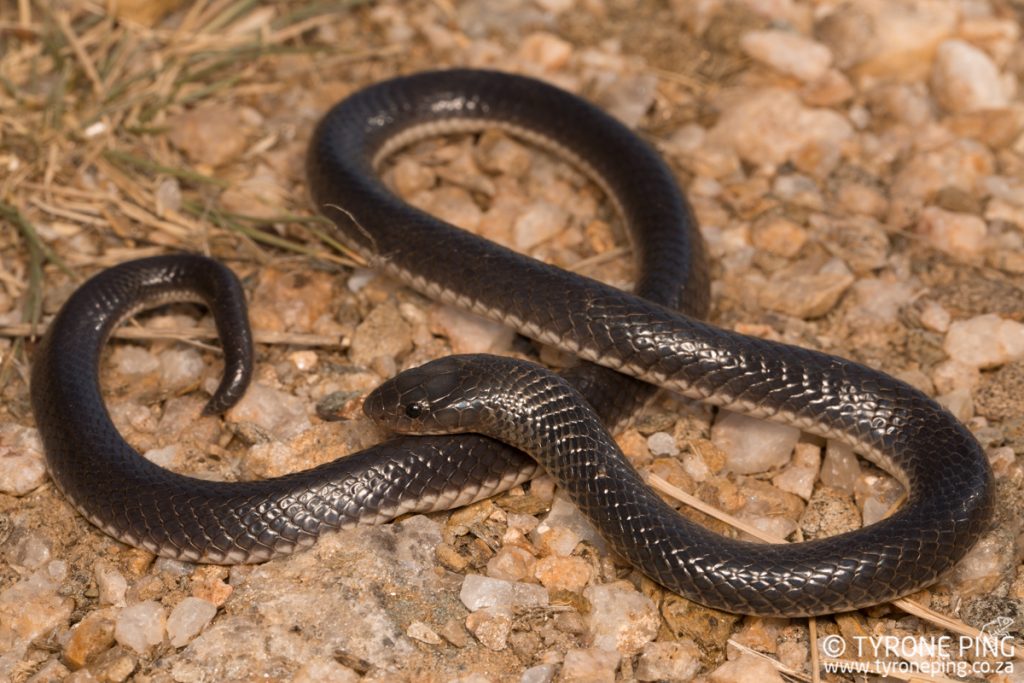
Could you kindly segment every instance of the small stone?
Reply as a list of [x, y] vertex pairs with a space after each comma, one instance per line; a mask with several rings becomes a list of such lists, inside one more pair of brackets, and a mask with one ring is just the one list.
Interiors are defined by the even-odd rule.
[[63, 650], [63, 661], [74, 670], [82, 668], [95, 656], [111, 647], [114, 643], [114, 631], [117, 608], [107, 608], [88, 613], [70, 632], [70, 636]]
[[87, 669], [74, 673], [69, 679], [69, 683], [75, 680], [79, 676], [90, 676], [84, 680], [91, 681], [97, 680], [112, 683], [121, 683], [129, 678], [137, 666], [136, 658], [122, 647], [115, 646], [97, 656], [94, 662]]
[[475, 148], [477, 161], [484, 170], [497, 174], [509, 174], [515, 176], [524, 175], [530, 167], [531, 161], [531, 154], [523, 145], [501, 132], [489, 130], [482, 134], [478, 143]]
[[535, 542], [541, 552], [557, 556], [569, 556], [581, 541], [581, 537], [570, 528], [558, 526], [551, 526], [545, 522], [541, 522], [535, 530]]
[[651, 453], [656, 456], [663, 455], [674, 456], [679, 454], [679, 449], [673, 436], [665, 432], [656, 432], [647, 437], [647, 445]]
[[573, 8], [575, 4], [575, 0], [534, 0], [535, 4], [547, 11], [555, 14], [559, 14]]
[[255, 425], [279, 440], [286, 441], [300, 434], [310, 428], [311, 424], [306, 414], [306, 404], [301, 398], [259, 382], [255, 382], [249, 386], [243, 398], [227, 414], [228, 420], [233, 423], [247, 423]]
[[539, 520], [532, 514], [525, 513], [521, 512], [507, 511], [507, 525], [510, 530], [514, 530], [520, 533], [528, 533], [534, 530], [539, 524]]
[[[167, 441], [180, 441], [186, 438], [192, 443], [212, 443], [220, 434], [220, 421], [213, 417], [201, 415], [205, 402], [197, 395], [171, 397], [164, 401], [155, 432]], [[177, 457], [183, 457], [186, 449], [181, 443]], [[203, 388], [207, 388], [208, 384], [204, 381]], [[213, 376], [206, 378], [213, 381]]]
[[858, 92], [844, 73], [835, 69], [828, 69], [823, 76], [807, 84], [802, 88], [800, 93], [802, 101], [809, 106], [818, 107], [836, 107], [850, 101]]
[[454, 535], [464, 535], [469, 532], [472, 527], [485, 523], [487, 519], [496, 513], [495, 504], [490, 500], [484, 500], [453, 511], [448, 520], [447, 524]]
[[126, 573], [132, 576], [141, 576], [148, 571], [154, 562], [155, 556], [148, 551], [138, 548], [129, 548], [124, 553], [123, 561]]
[[846, 219], [828, 220], [825, 229], [823, 242], [830, 253], [839, 258], [858, 274], [863, 275], [870, 274], [886, 265], [890, 245], [888, 235], [876, 219], [866, 216], [854, 216]]
[[660, 623], [660, 617], [656, 606], [651, 599], [639, 592], [628, 581], [617, 581], [609, 584], [591, 586], [584, 590], [584, 597], [591, 603], [591, 611], [586, 616], [588, 627], [595, 647], [629, 656], [639, 653], [645, 645], [656, 637]]
[[[1012, 106], [1004, 108], [988, 109], [951, 115], [943, 122], [951, 133], [960, 138], [973, 138], [993, 149], [1001, 149], [1012, 146], [1024, 127], [1024, 111]], [[1006, 199], [1010, 204], [1020, 207], [1019, 194], [1017, 199]], [[993, 192], [994, 196], [1004, 200], [999, 194]]]
[[980, 383], [981, 373], [978, 367], [954, 359], [950, 359], [936, 364], [932, 371], [931, 378], [935, 391], [941, 394], [946, 394], [961, 389], [972, 390]]
[[510, 327], [452, 306], [439, 305], [431, 308], [429, 318], [431, 330], [446, 337], [454, 353], [494, 353], [510, 350], [516, 333]]
[[623, 74], [607, 83], [596, 95], [598, 103], [613, 116], [629, 128], [636, 128], [653, 106], [658, 92], [658, 77], [652, 73], [634, 72]]
[[862, 520], [860, 511], [847, 494], [827, 486], [820, 486], [813, 493], [799, 522], [804, 538], [808, 540], [830, 536], [860, 528]]
[[286, 183], [276, 170], [264, 164], [259, 163], [249, 171], [250, 175], [230, 184], [219, 196], [219, 202], [225, 211], [238, 213], [265, 219], [272, 219], [285, 213], [289, 191]]
[[806, 443], [797, 443], [791, 463], [779, 474], [772, 478], [773, 484], [781, 490], [795, 494], [806, 500], [810, 498], [817, 478], [821, 461], [820, 451], [817, 445]]
[[301, 350], [292, 352], [288, 356], [289, 362], [298, 370], [304, 372], [309, 372], [314, 371], [317, 367], [319, 358], [316, 352], [311, 350]]
[[524, 670], [519, 680], [519, 683], [553, 683], [558, 667], [552, 664], [540, 664]]
[[174, 607], [166, 621], [167, 633], [173, 647], [182, 647], [186, 645], [194, 638], [211, 622], [217, 611], [216, 606], [210, 602], [196, 597], [186, 597]]
[[794, 670], [804, 670], [809, 659], [809, 648], [805, 643], [797, 642], [791, 640], [787, 640], [778, 644], [777, 649], [777, 657], [782, 665]]
[[433, 187], [436, 182], [436, 173], [430, 168], [408, 156], [401, 156], [391, 170], [390, 177], [396, 191], [400, 196], [409, 197]]
[[711, 475], [719, 473], [725, 468], [728, 458], [727, 454], [719, 447], [709, 440], [705, 439], [695, 439], [689, 442], [693, 451], [684, 454], [683, 461], [684, 470], [694, 480], [699, 482], [708, 480]]
[[349, 352], [353, 363], [365, 366], [378, 356], [385, 355], [397, 358], [412, 350], [412, 328], [402, 317], [396, 305], [391, 302], [385, 302], [375, 307], [357, 327], [353, 335]]
[[800, 436], [800, 430], [791, 426], [765, 421], [728, 411], [721, 411], [712, 428], [711, 441], [727, 455], [726, 467], [731, 471], [738, 474], [751, 474], [772, 470], [787, 463]]
[[949, 312], [940, 304], [934, 301], [924, 301], [919, 316], [920, 323], [927, 329], [944, 334], [949, 330], [952, 318]]
[[980, 13], [963, 17], [958, 32], [965, 40], [984, 49], [987, 54], [991, 55], [994, 61], [1000, 65], [1010, 59], [1014, 50], [1019, 44], [1021, 33], [1020, 23], [1013, 17], [1000, 17]]
[[952, 360], [967, 366], [983, 369], [993, 368], [1024, 357], [1024, 324], [1010, 320], [1006, 320], [994, 314], [986, 314], [963, 321], [952, 322], [942, 347]]
[[959, 16], [957, 8], [942, 0], [927, 0], [911, 3], [876, 0], [863, 0], [859, 2], [842, 4], [818, 23], [815, 29], [816, 37], [832, 49], [838, 67], [845, 70], [854, 68], [857, 75], [911, 80], [924, 75], [936, 46], [955, 31]]
[[917, 389], [923, 393], [929, 395], [935, 395], [935, 387], [929, 376], [921, 370], [917, 368], [909, 368], [901, 371], [895, 372], [893, 376]]
[[166, 595], [168, 588], [168, 583], [173, 580], [170, 576], [162, 576], [160, 572], [156, 571], [152, 571], [140, 577], [133, 583], [128, 592], [126, 597], [129, 604], [134, 604], [146, 600], [154, 600], [162, 598]]
[[741, 159], [757, 166], [774, 168], [788, 161], [794, 162], [801, 170], [818, 176], [826, 174], [839, 162], [841, 145], [853, 135], [853, 128], [845, 118], [831, 109], [806, 108], [795, 93], [779, 88], [764, 88], [746, 91], [735, 101], [723, 106], [723, 114], [708, 134], [708, 145], [720, 144], [734, 149]]
[[520, 214], [513, 224], [513, 243], [515, 248], [520, 251], [526, 251], [564, 231], [568, 224], [569, 215], [567, 211], [556, 205], [543, 201], [539, 201], [532, 204]]
[[413, 621], [406, 630], [406, 634], [411, 638], [432, 645], [441, 645], [443, 642], [442, 638], [428, 625], [420, 621]]
[[175, 469], [181, 464], [182, 458], [182, 449], [180, 444], [172, 444], [162, 448], [151, 449], [146, 451], [142, 454], [144, 458], [157, 465], [166, 469]]
[[560, 632], [580, 636], [587, 634], [587, 626], [584, 617], [578, 612], [574, 610], [559, 613], [555, 616], [554, 623], [555, 628]]
[[35, 570], [40, 568], [50, 562], [52, 554], [48, 541], [39, 536], [33, 535], [25, 537], [18, 543], [11, 559], [13, 565], [24, 569]]
[[191, 591], [193, 597], [199, 598], [212, 604], [217, 607], [223, 606], [234, 590], [232, 586], [222, 579], [227, 574], [222, 567], [211, 565], [198, 566], [193, 573]]
[[737, 659], [727, 662], [711, 672], [708, 680], [712, 683], [785, 683], [785, 681], [773, 665], [765, 658], [747, 654], [742, 654]]
[[19, 448], [0, 445], [0, 493], [16, 496], [21, 496], [31, 492], [44, 483], [47, 477], [45, 461], [41, 450], [29, 448]]
[[469, 636], [465, 628], [463, 623], [455, 619], [450, 619], [440, 628], [440, 634], [443, 638], [456, 647], [466, 647], [469, 643]]
[[758, 294], [758, 303], [764, 308], [802, 319], [813, 319], [823, 316], [832, 310], [842, 296], [855, 280], [853, 275], [841, 260], [833, 259], [813, 273], [798, 273], [790, 275], [778, 270], [760, 290]]
[[237, 107], [222, 105], [206, 105], [180, 114], [170, 120], [168, 137], [172, 144], [179, 148], [194, 162], [212, 167], [219, 166], [235, 159], [243, 152], [246, 142], [242, 118]]
[[94, 567], [94, 574], [99, 594], [100, 605], [111, 605], [121, 607], [125, 606], [125, 596], [127, 589], [127, 582], [121, 572], [102, 561], [98, 561]]
[[158, 557], [153, 564], [153, 571], [166, 574], [175, 579], [179, 579], [183, 577], [188, 577], [196, 568], [195, 564], [181, 560], [177, 560], [172, 557]]
[[346, 284], [350, 292], [358, 294], [361, 291], [372, 281], [379, 275], [376, 271], [366, 268], [355, 268], [353, 271]]
[[960, 389], [934, 397], [936, 401], [963, 423], [968, 423], [975, 413], [973, 397], [968, 389]]
[[841, 208], [851, 213], [864, 215], [879, 219], [883, 218], [888, 213], [889, 201], [880, 190], [870, 185], [857, 182], [843, 182], [836, 194]]
[[[543, 505], [545, 509], [550, 509], [555, 502], [555, 496], [556, 482], [549, 474], [543, 474], [532, 480], [530, 484], [530, 495]], [[539, 527], [539, 524], [535, 526], [534, 531]]]
[[616, 679], [616, 674], [621, 656], [616, 652], [596, 647], [584, 649], [572, 649], [565, 654], [559, 679], [560, 683], [614, 683]]
[[778, 642], [782, 638], [785, 621], [771, 618], [754, 617], [745, 620], [740, 630], [735, 633], [732, 639], [740, 645], [767, 653], [774, 653]]
[[635, 674], [638, 681], [691, 681], [702, 667], [700, 650], [692, 640], [683, 639], [675, 641], [662, 641], [647, 643], [639, 659]]
[[[1021, 390], [1024, 385], [1024, 362], [1013, 362], [1005, 365], [993, 372], [986, 373], [974, 397], [976, 401], [977, 413], [991, 420], [1004, 421], [1013, 421], [1024, 412], [1024, 394]], [[990, 455], [994, 466], [996, 461], [995, 454], [1002, 451], [996, 448]]]
[[518, 608], [540, 607], [548, 604], [548, 593], [541, 585], [501, 580], [471, 573], [465, 577], [460, 593], [460, 599], [469, 611], [476, 611], [487, 607]]
[[483, 214], [470, 192], [463, 187], [451, 185], [443, 185], [436, 189], [409, 199], [413, 204], [442, 220], [469, 231], [478, 231]]
[[961, 40], [946, 40], [940, 45], [936, 54], [931, 76], [932, 89], [936, 99], [943, 108], [951, 112], [965, 112], [1004, 107], [1009, 103], [998, 68], [985, 52]]
[[68, 675], [72, 672], [60, 662], [55, 659], [51, 659], [33, 674], [25, 683], [57, 683], [61, 682], [70, 683], [77, 683], [73, 677]]
[[114, 635], [118, 643], [144, 656], [149, 650], [163, 642], [165, 636], [167, 619], [165, 608], [154, 600], [148, 600], [123, 608], [117, 620]]
[[[785, 520], [795, 520], [799, 518], [804, 509], [804, 505], [800, 497], [782, 490], [764, 481], [751, 479], [745, 481], [739, 492], [743, 500], [742, 515], [755, 519], [761, 517], [768, 519]], [[784, 537], [793, 530], [790, 524], [782, 525], [790, 530], [780, 535]]]
[[368, 364], [368, 368], [379, 376], [386, 379], [393, 377], [397, 374], [397, 363], [394, 357], [389, 355], [380, 355], [373, 358]]
[[986, 178], [984, 182], [985, 189], [994, 197], [999, 199], [1009, 204], [1020, 208], [1024, 208], [1024, 180], [1020, 179], [1003, 176], [994, 175]]
[[47, 632], [66, 624], [72, 613], [75, 601], [59, 594], [60, 582], [64, 579], [55, 560], [49, 565], [34, 572], [0, 591], [0, 641], [3, 645], [4, 655], [0, 656], [0, 664], [7, 657], [20, 658], [32, 641]]
[[795, 33], [779, 30], [756, 30], [745, 33], [740, 39], [740, 46], [748, 55], [782, 73], [806, 81], [813, 81], [824, 76], [832, 62], [832, 55], [830, 50], [820, 43]]
[[889, 325], [898, 324], [901, 311], [913, 300], [916, 290], [906, 283], [870, 277], [864, 277], [856, 282], [851, 289], [851, 294], [855, 304], [846, 310], [846, 319], [851, 328], [867, 332], [873, 329], [884, 329]]
[[947, 144], [914, 153], [894, 176], [890, 191], [893, 202], [890, 214], [897, 210], [897, 201], [910, 202], [914, 205], [920, 205], [934, 197], [946, 188], [952, 188], [973, 196], [981, 190], [985, 179], [994, 173], [995, 163], [992, 152], [975, 140], [959, 139]]
[[590, 521], [562, 494], [557, 494], [553, 499], [549, 513], [537, 527], [531, 536], [534, 542], [543, 554], [570, 555], [580, 541], [586, 541], [600, 551], [606, 550], [606, 543]]
[[436, 558], [444, 567], [454, 572], [460, 573], [464, 573], [468, 567], [470, 562], [470, 558], [460, 552], [450, 545], [446, 544], [442, 544], [436, 548]]
[[572, 556], [567, 557], [547, 556], [536, 562], [535, 575], [542, 585], [550, 591], [556, 591], [563, 590], [571, 592], [580, 592], [591, 579], [593, 571], [589, 563], [580, 557]]
[[[737, 172], [741, 166], [741, 162], [735, 150], [729, 145], [721, 141], [714, 141], [702, 144], [690, 153], [687, 157], [690, 164], [699, 177], [715, 179], [727, 178]], [[702, 225], [708, 221], [701, 221]]]
[[637, 429], [630, 427], [621, 433], [615, 436], [616, 443], [625, 455], [634, 465], [638, 466], [649, 461], [651, 453], [648, 444], [647, 440]]
[[116, 368], [121, 373], [127, 375], [141, 375], [156, 372], [160, 367], [160, 360], [147, 349], [132, 345], [120, 345], [115, 348], [112, 358]]
[[917, 232], [925, 236], [932, 246], [959, 258], [968, 258], [980, 255], [984, 247], [987, 233], [985, 221], [975, 215], [948, 211], [932, 206], [925, 208], [921, 213], [917, 228]]
[[805, 229], [793, 221], [781, 216], [771, 216], [764, 219], [760, 219], [751, 226], [751, 242], [756, 248], [778, 256], [792, 258], [799, 252], [807, 240], [807, 233]]
[[497, 651], [504, 650], [507, 646], [507, 641], [512, 628], [512, 617], [502, 609], [484, 608], [472, 612], [467, 616], [466, 627], [477, 639], [480, 643], [489, 649]]
[[562, 68], [567, 63], [573, 52], [572, 44], [551, 33], [540, 31], [527, 35], [522, 41], [516, 54], [520, 59], [537, 65], [546, 70], [552, 71]]
[[[798, 525], [794, 520], [785, 518], [761, 515], [753, 515], [742, 511], [738, 516], [744, 521], [750, 524], [769, 540], [775, 542], [780, 542], [790, 537], [797, 529]], [[761, 536], [753, 534], [740, 533], [740, 539], [757, 541], [762, 540]]]
[[649, 466], [649, 473], [659, 477], [664, 480], [669, 484], [692, 494], [696, 488], [694, 479], [691, 477], [683, 463], [675, 456], [661, 457], [653, 461]]
[[895, 508], [896, 504], [903, 498], [905, 493], [902, 487], [894, 480], [887, 477], [872, 475], [863, 475], [859, 481], [855, 493], [857, 500], [861, 505], [862, 519], [862, 525], [867, 526], [887, 517]]
[[823, 485], [849, 493], [853, 492], [860, 475], [860, 465], [852, 447], [845, 443], [830, 438], [827, 443], [825, 456], [821, 468], [820, 478]]
[[995, 591], [1008, 573], [1012, 574], [1015, 561], [1015, 541], [1003, 531], [996, 530], [985, 535], [950, 572], [943, 582], [955, 587], [956, 593], [965, 596], [986, 594]]
[[504, 546], [488, 560], [486, 570], [489, 577], [513, 582], [517, 582], [532, 579], [537, 561], [535, 557], [525, 549], [514, 546]]
[[249, 450], [242, 462], [242, 468], [246, 479], [262, 479], [276, 477], [292, 472], [296, 467], [297, 457], [294, 451], [289, 445], [276, 441], [261, 443], [256, 443]]
[[783, 173], [777, 175], [772, 185], [772, 194], [781, 200], [799, 207], [817, 211], [822, 210], [825, 205], [825, 201], [814, 179], [800, 173]]
[[318, 657], [306, 663], [297, 671], [291, 679], [291, 683], [358, 683], [362, 678], [356, 671], [332, 659]]

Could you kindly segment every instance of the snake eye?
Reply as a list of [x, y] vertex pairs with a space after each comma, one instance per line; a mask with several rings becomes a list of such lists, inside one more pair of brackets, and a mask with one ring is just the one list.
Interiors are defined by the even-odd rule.
[[419, 403], [409, 403], [405, 409], [405, 413], [408, 418], [414, 419], [419, 417], [423, 412], [423, 406]]

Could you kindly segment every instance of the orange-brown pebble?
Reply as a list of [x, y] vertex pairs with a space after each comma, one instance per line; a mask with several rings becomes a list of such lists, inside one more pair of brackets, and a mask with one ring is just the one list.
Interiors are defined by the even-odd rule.
[[592, 577], [592, 568], [583, 558], [572, 556], [567, 557], [547, 556], [536, 562], [535, 575], [542, 585], [551, 590], [564, 590], [574, 592], [579, 592], [585, 587]]

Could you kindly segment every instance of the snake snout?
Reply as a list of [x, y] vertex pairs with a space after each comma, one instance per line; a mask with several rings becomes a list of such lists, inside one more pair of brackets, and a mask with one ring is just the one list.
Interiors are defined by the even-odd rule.
[[479, 363], [469, 356], [449, 356], [405, 371], [381, 385], [368, 395], [364, 402], [364, 413], [379, 424], [395, 431], [404, 433], [433, 434], [472, 431], [476, 423], [474, 393], [480, 373]]

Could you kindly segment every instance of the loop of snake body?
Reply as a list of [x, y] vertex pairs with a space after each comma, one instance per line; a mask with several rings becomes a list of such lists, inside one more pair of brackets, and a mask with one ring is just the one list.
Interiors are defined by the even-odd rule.
[[[818, 435], [841, 440], [897, 477], [909, 492], [904, 506], [885, 520], [855, 532], [789, 545], [749, 543], [714, 534], [675, 513], [643, 484], [602, 430], [559, 440], [578, 409], [541, 410], [550, 395], [528, 391], [501, 399], [517, 403], [541, 435], [552, 436], [569, 456], [544, 464], [615, 549], [658, 583], [702, 604], [739, 613], [779, 616], [818, 615], [881, 603], [925, 587], [965, 555], [990, 522], [994, 495], [989, 461], [969, 431], [926, 395], [883, 373], [831, 355], [740, 335], [702, 322], [708, 303], [708, 278], [695, 222], [670, 170], [644, 141], [595, 107], [564, 91], [531, 79], [493, 72], [454, 70], [419, 74], [375, 84], [345, 99], [323, 118], [312, 138], [306, 165], [314, 203], [337, 225], [337, 235], [372, 266], [427, 295], [503, 322], [525, 335], [593, 362], [569, 373], [570, 394], [585, 396], [605, 425], [619, 422], [651, 394], [650, 383], [753, 416], [782, 421]], [[174, 299], [203, 299], [212, 309], [225, 350], [225, 376], [206, 411], [221, 412], [239, 399], [250, 377], [252, 348], [239, 284], [226, 268], [202, 256], [176, 255], [133, 262], [105, 271], [74, 293], [54, 320], [37, 352], [31, 379], [32, 404], [54, 482], [84, 516], [115, 538], [176, 559], [224, 563], [261, 561], [312, 544], [324, 530], [389, 520], [405, 512], [443, 509], [480, 499], [531, 477], [538, 466], [515, 450], [481, 436], [403, 437], [365, 452], [282, 478], [250, 482], [209, 482], [171, 473], [143, 459], [116, 431], [103, 404], [98, 379], [99, 354], [113, 326], [142, 307]], [[423, 137], [495, 126], [547, 148], [576, 164], [606, 190], [631, 231], [640, 264], [635, 295], [530, 259], [442, 222], [402, 202], [379, 181], [378, 167], [390, 154]], [[538, 436], [502, 433], [492, 435], [522, 444], [534, 443]], [[533, 372], [491, 361], [511, 378]], [[446, 388], [443, 376], [424, 385]]]

